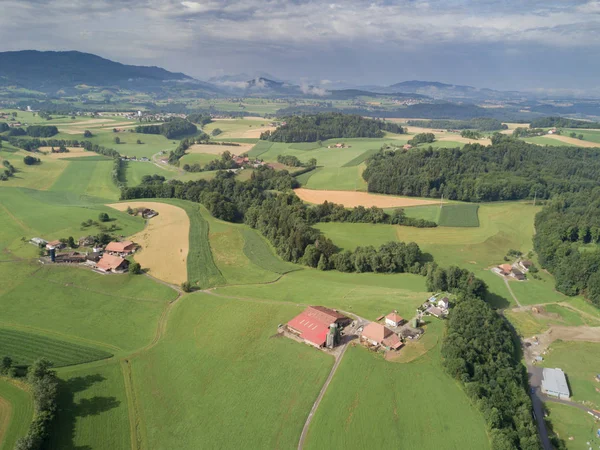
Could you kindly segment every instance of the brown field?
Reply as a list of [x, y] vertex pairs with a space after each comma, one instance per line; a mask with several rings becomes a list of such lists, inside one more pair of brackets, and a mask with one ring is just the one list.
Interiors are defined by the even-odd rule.
[[79, 157], [98, 156], [98, 154], [93, 152], [84, 150], [83, 148], [77, 147], [66, 147], [70, 151], [67, 153], [51, 153], [52, 147], [40, 147], [39, 150], [43, 152], [48, 152], [46, 156], [47, 158], [56, 159], [75, 157]]
[[358, 207], [356, 206], [370, 207], [375, 206], [381, 208], [406, 207], [436, 204], [440, 203], [436, 201], [413, 198], [373, 194], [364, 192], [316, 190], [301, 188], [293, 190], [301, 200], [309, 203], [320, 204], [326, 201], [344, 205], [346, 207]]
[[12, 413], [12, 408], [10, 403], [1, 397], [0, 398], [0, 443], [1, 445], [4, 439], [4, 435], [8, 429], [8, 427], [10, 424]]
[[128, 207], [135, 208], [147, 207], [157, 211], [159, 215], [149, 220], [146, 229], [128, 238], [142, 246], [141, 250], [135, 254], [135, 259], [151, 276], [170, 283], [179, 284], [187, 280], [187, 257], [189, 250], [189, 237], [190, 223], [189, 218], [184, 210], [172, 205], [156, 202], [127, 202], [107, 205], [124, 212]]
[[584, 147], [588, 148], [595, 147], [600, 147], [600, 144], [592, 142], [569, 137], [560, 135], [553, 134], [551, 135], [543, 135], [546, 137], [561, 141], [567, 143], [575, 145], [579, 147]]
[[238, 146], [214, 145], [195, 144], [188, 148], [187, 153], [198, 153], [219, 155], [226, 151], [236, 155], [240, 155], [249, 151], [253, 146], [253, 144], [241, 144]]
[[266, 127], [261, 127], [253, 128], [249, 130], [243, 132], [241, 137], [244, 138], [260, 138], [261, 133], [262, 133], [268, 130], [273, 132], [276, 128], [275, 127], [271, 127], [265, 126]]
[[487, 138], [482, 138], [478, 140], [465, 138], [457, 134], [441, 133], [442, 137], [439, 138], [435, 137], [439, 141], [446, 141], [457, 142], [467, 144], [474, 143], [478, 143], [482, 145], [491, 145], [491, 139]]

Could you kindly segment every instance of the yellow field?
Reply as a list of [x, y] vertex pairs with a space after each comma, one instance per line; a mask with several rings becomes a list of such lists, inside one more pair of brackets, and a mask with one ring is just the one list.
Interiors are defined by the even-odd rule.
[[304, 201], [315, 204], [321, 204], [326, 201], [341, 204], [346, 207], [355, 207], [359, 206], [370, 207], [374, 206], [382, 208], [404, 207], [439, 204], [439, 201], [418, 199], [418, 198], [401, 197], [384, 195], [373, 194], [364, 192], [345, 191], [314, 190], [302, 188], [293, 190], [299, 198]]
[[240, 155], [249, 151], [253, 146], [253, 144], [241, 144], [238, 146], [211, 145], [196, 144], [190, 147], [187, 151], [189, 153], [195, 153], [210, 154], [219, 155], [226, 151], [236, 155]]
[[128, 238], [143, 248], [135, 255], [135, 259], [151, 276], [170, 283], [179, 284], [187, 280], [187, 257], [189, 250], [189, 239], [190, 221], [185, 211], [178, 207], [164, 203], [152, 202], [127, 202], [107, 205], [124, 212], [128, 207], [135, 208], [150, 208], [158, 212], [158, 216], [149, 219], [147, 227], [142, 231]]
[[600, 144], [593, 142], [582, 140], [575, 138], [559, 135], [554, 134], [550, 135], [543, 135], [545, 137], [553, 139], [569, 144], [575, 145], [579, 147], [584, 147], [589, 148], [596, 147], [600, 147]]
[[56, 159], [70, 158], [77, 157], [81, 157], [98, 156], [98, 154], [90, 151], [86, 151], [85, 149], [78, 147], [66, 147], [70, 151], [67, 153], [52, 153], [52, 147], [41, 147], [38, 149], [42, 152], [48, 152], [45, 158]]

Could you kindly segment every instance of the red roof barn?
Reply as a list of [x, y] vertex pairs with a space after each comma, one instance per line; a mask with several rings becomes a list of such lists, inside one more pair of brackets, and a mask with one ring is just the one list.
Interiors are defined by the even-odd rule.
[[323, 347], [325, 344], [330, 324], [335, 323], [340, 326], [344, 326], [351, 322], [351, 319], [331, 309], [320, 306], [309, 306], [299, 315], [289, 321], [287, 325], [289, 330], [303, 339], [308, 343], [317, 347]]

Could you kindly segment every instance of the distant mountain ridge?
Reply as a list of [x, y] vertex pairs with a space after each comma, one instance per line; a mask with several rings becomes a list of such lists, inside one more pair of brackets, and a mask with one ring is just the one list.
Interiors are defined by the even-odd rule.
[[471, 101], [494, 100], [511, 100], [525, 98], [526, 94], [516, 91], [500, 91], [487, 88], [478, 88], [466, 85], [456, 85], [433, 81], [410, 80], [394, 84], [384, 88], [386, 92], [395, 92], [399, 91], [407, 93], [422, 94], [433, 98], [447, 100], [467, 100]]
[[45, 91], [73, 87], [80, 85], [109, 86], [124, 86], [135, 87], [135, 83], [150, 84], [158, 84], [168, 81], [179, 81], [196, 82], [193, 78], [182, 73], [176, 73], [154, 66], [137, 66], [118, 63], [92, 54], [75, 51], [46, 51], [27, 50], [21, 51], [0, 52], [0, 85], [15, 85], [30, 89]]

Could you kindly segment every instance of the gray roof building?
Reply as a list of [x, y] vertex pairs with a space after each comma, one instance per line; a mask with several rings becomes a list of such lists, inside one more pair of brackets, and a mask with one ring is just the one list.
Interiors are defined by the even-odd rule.
[[560, 399], [570, 399], [570, 393], [565, 374], [561, 369], [555, 368], [543, 368], [542, 391], [548, 395], [556, 397]]

